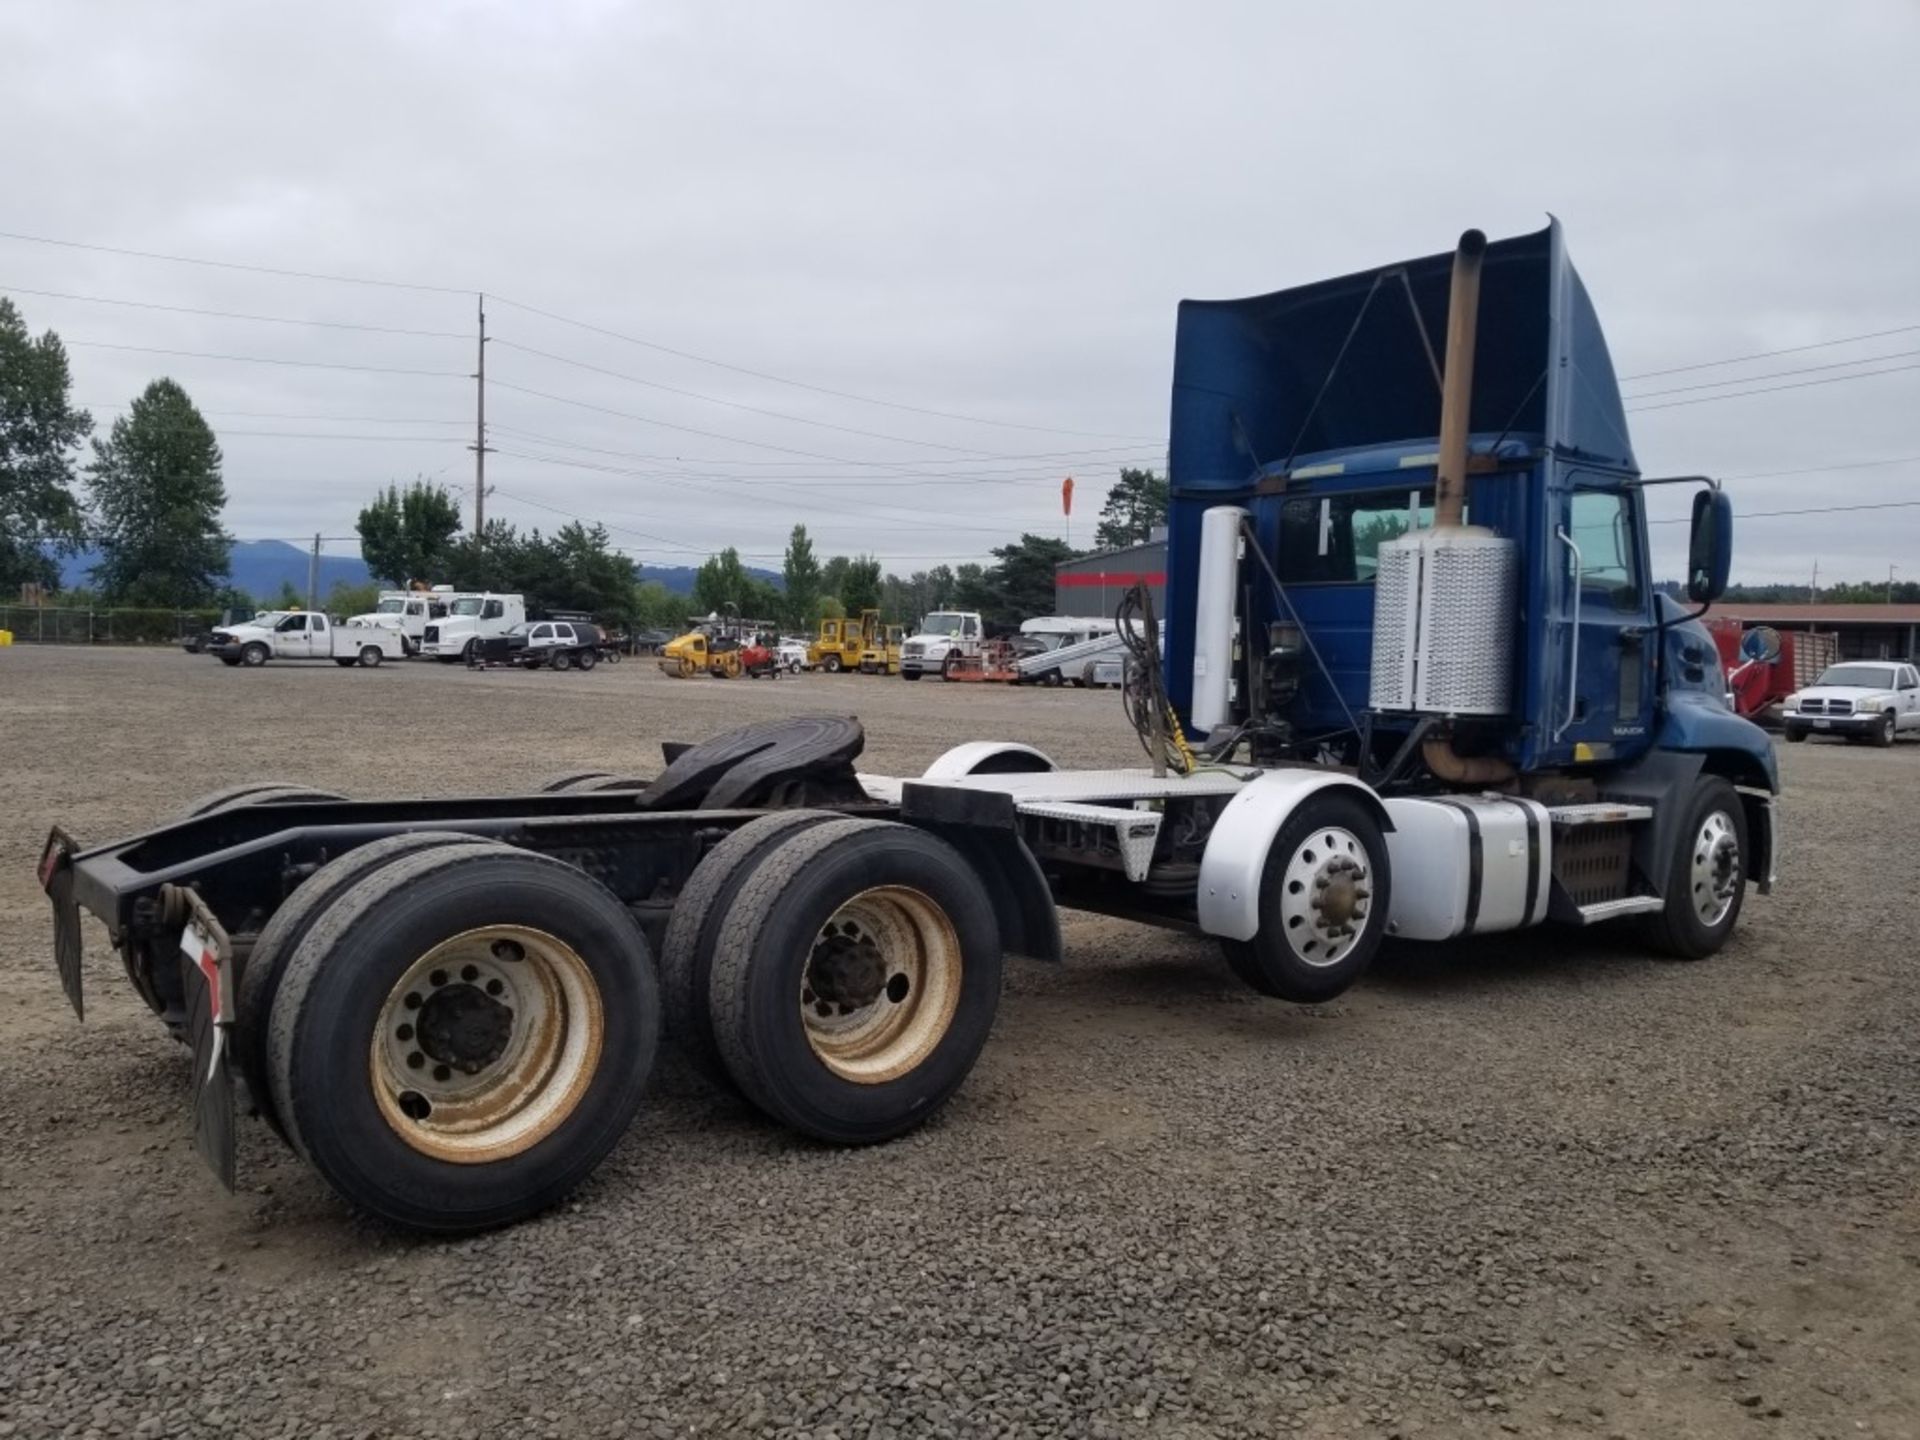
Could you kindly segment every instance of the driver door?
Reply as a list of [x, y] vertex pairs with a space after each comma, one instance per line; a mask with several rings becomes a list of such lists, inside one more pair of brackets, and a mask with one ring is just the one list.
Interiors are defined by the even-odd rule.
[[1578, 651], [1571, 686], [1563, 663], [1573, 656], [1565, 654], [1552, 710], [1554, 731], [1562, 745], [1572, 742], [1575, 762], [1627, 759], [1650, 745], [1653, 705], [1652, 599], [1644, 568], [1637, 494], [1607, 476], [1605, 488], [1576, 488], [1568, 494], [1559, 543], [1564, 571], [1563, 635], [1578, 629]]
[[311, 644], [307, 629], [308, 616], [303, 613], [297, 613], [283, 618], [276, 627], [274, 646], [275, 654], [285, 658], [308, 658], [311, 654]]

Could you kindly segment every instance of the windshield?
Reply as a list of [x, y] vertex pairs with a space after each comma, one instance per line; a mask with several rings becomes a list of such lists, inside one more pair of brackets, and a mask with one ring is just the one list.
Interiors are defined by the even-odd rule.
[[405, 600], [400, 598], [381, 599], [376, 608], [376, 613], [385, 614], [399, 614], [404, 612]]
[[455, 616], [478, 616], [481, 612], [483, 604], [483, 599], [476, 597], [455, 600], [451, 607], [451, 614]]
[[1847, 664], [1828, 668], [1823, 672], [1816, 683], [1822, 686], [1843, 686], [1885, 689], [1894, 687], [1894, 675], [1890, 668], [1870, 665]]
[[956, 635], [960, 633], [963, 619], [961, 614], [941, 612], [927, 615], [923, 621], [922, 633], [929, 634]]

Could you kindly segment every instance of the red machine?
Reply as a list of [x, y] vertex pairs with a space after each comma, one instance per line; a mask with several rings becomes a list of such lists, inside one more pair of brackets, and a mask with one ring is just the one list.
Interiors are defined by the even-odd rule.
[[1815, 682], [1820, 673], [1840, 658], [1836, 634], [1805, 631], [1781, 631], [1765, 625], [1745, 629], [1737, 618], [1725, 617], [1706, 621], [1716, 643], [1736, 713], [1760, 722], [1775, 719], [1775, 707], [1788, 695]]

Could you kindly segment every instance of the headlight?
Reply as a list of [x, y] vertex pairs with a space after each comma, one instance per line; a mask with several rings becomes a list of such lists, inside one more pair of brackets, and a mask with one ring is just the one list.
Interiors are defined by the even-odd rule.
[[1856, 697], [1853, 702], [1855, 713], [1880, 710], [1892, 704], [1888, 696], [1875, 694]]
[[1782, 710], [1789, 713], [1797, 712], [1800, 696], [1796, 693], [1786, 696], [1782, 702]]

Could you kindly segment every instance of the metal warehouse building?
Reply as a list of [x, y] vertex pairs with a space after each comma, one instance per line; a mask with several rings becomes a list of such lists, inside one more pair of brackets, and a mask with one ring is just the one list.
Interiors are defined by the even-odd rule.
[[1055, 613], [1060, 616], [1112, 616], [1125, 590], [1144, 581], [1151, 589], [1156, 613], [1164, 615], [1166, 545], [1163, 531], [1156, 538], [1143, 544], [1081, 557], [1056, 566]]
[[1769, 626], [1777, 630], [1811, 630], [1837, 634], [1841, 659], [1920, 659], [1920, 604], [1791, 604], [1721, 601], [1710, 612], [1711, 617], [1736, 618], [1746, 627]]

